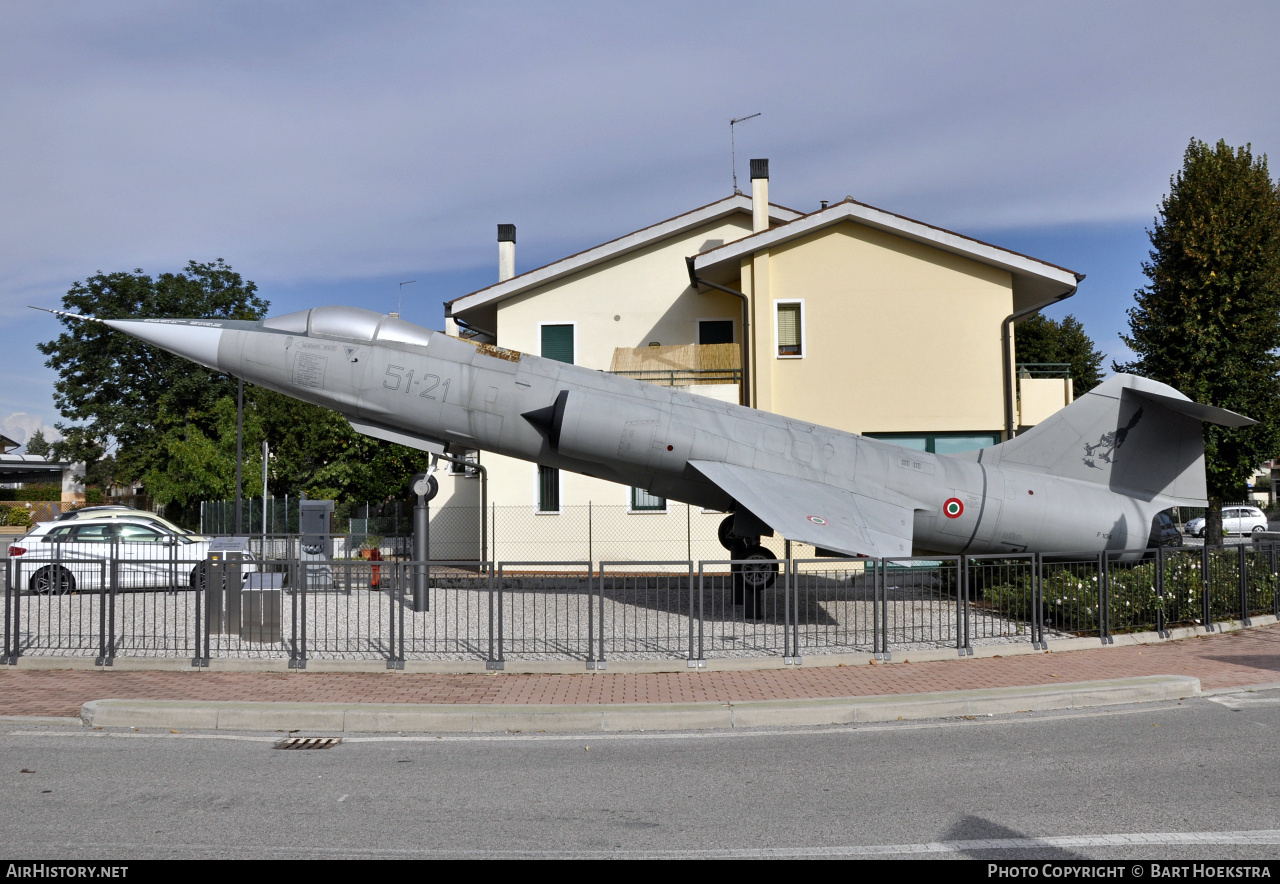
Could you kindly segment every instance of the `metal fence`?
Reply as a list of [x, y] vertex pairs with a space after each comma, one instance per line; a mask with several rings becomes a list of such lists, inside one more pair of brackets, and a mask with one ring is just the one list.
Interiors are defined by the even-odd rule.
[[183, 658], [200, 667], [217, 658], [274, 658], [303, 669], [309, 660], [370, 660], [400, 669], [407, 660], [479, 661], [499, 670], [510, 660], [580, 660], [590, 669], [603, 669], [610, 660], [675, 659], [695, 668], [714, 658], [770, 655], [797, 664], [806, 656], [858, 651], [888, 660], [895, 651], [948, 648], [967, 656], [975, 645], [1025, 642], [1042, 649], [1055, 639], [1090, 635], [1107, 644], [1119, 632], [1154, 631], [1166, 636], [1172, 628], [1280, 614], [1276, 545], [1268, 543], [1107, 553], [996, 555], [918, 559], [787, 559], [772, 574], [751, 563], [721, 559], [645, 561], [410, 561], [303, 557], [295, 537], [266, 537], [241, 561], [184, 558], [180, 547], [104, 543], [97, 554], [46, 543], [5, 561], [4, 661], [12, 665], [22, 656], [79, 655], [110, 666], [117, 656]]

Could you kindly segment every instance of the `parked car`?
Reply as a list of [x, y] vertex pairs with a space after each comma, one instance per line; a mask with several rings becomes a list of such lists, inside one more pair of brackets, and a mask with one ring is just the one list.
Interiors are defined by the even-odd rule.
[[148, 521], [161, 526], [174, 533], [195, 537], [199, 536], [180, 527], [155, 513], [121, 505], [102, 505], [71, 510], [58, 516], [56, 521], [60, 522], [99, 518], [123, 518]]
[[1153, 519], [1151, 531], [1147, 548], [1166, 547], [1179, 547], [1183, 545], [1183, 536], [1171, 516], [1166, 512], [1160, 512]]
[[[1251, 506], [1231, 506], [1222, 508], [1223, 534], [1246, 534], [1264, 531], [1268, 529], [1268, 519], [1261, 509]], [[1190, 519], [1186, 524], [1186, 531], [1194, 537], [1205, 537], [1206, 521], [1204, 517]]]
[[9, 547], [10, 559], [18, 580], [26, 580], [28, 589], [34, 593], [66, 593], [80, 591], [100, 591], [109, 584], [111, 567], [116, 566], [118, 589], [139, 589], [193, 587], [204, 582], [210, 544], [208, 540], [151, 520], [113, 515], [41, 523]]

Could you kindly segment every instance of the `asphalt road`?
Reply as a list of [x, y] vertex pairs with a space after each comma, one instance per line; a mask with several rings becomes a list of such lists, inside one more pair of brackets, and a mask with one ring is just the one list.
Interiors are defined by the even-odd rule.
[[485, 737], [351, 737], [328, 749], [274, 750], [277, 735], [88, 731], [5, 723], [0, 731], [0, 841], [10, 858], [50, 860], [233, 857], [687, 857], [860, 856], [1046, 859], [1280, 859], [1280, 796], [1274, 760], [1280, 717], [1280, 690], [1098, 711], [785, 731], [565, 737], [531, 734]]

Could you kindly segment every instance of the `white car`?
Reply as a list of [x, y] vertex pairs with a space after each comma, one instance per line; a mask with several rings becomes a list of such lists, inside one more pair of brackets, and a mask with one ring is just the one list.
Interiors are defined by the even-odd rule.
[[9, 547], [9, 555], [18, 585], [24, 580], [32, 593], [66, 593], [80, 591], [100, 591], [111, 583], [110, 571], [113, 565], [117, 570], [117, 589], [137, 589], [194, 587], [202, 581], [210, 544], [207, 539], [169, 528], [153, 521], [112, 515], [100, 517], [41, 523]]
[[[1222, 508], [1223, 534], [1249, 534], [1268, 530], [1268, 519], [1261, 509], [1251, 506], [1230, 506]], [[1204, 538], [1206, 521], [1204, 517], [1196, 517], [1186, 523], [1186, 533], [1196, 537]]]
[[204, 538], [182, 528], [159, 515], [148, 511], [120, 505], [104, 505], [87, 507], [71, 510], [58, 516], [56, 522], [64, 522], [88, 519], [127, 519], [155, 524], [175, 534], [183, 534], [198, 540]]

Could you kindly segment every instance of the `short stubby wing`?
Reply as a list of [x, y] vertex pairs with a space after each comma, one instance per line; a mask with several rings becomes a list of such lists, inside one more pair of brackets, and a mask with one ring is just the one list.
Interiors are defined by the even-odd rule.
[[914, 511], [911, 507], [815, 481], [791, 477], [747, 467], [711, 461], [692, 461], [691, 465], [759, 519], [787, 539], [811, 544], [821, 549], [844, 554], [878, 557], [905, 557], [912, 553]]

